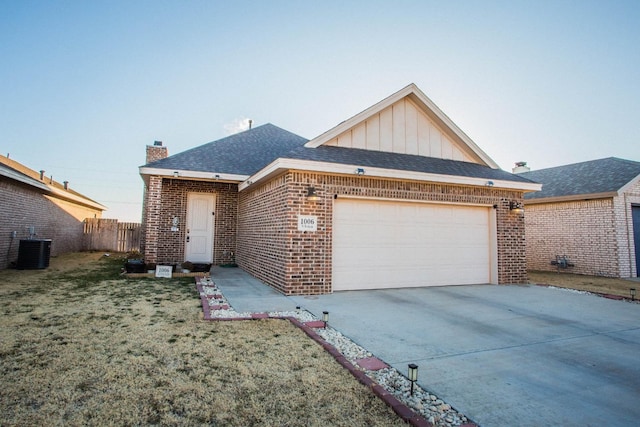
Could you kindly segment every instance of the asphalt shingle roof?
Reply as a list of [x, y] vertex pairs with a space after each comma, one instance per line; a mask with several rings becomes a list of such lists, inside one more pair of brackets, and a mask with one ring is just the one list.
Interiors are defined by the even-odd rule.
[[538, 199], [615, 192], [619, 190], [624, 186], [640, 175], [640, 162], [611, 157], [607, 158], [521, 173], [520, 176], [542, 184], [542, 191], [526, 194], [524, 199]]
[[248, 175], [255, 173], [273, 161], [295, 148], [304, 145], [308, 140], [271, 124], [266, 124], [255, 128], [214, 141], [151, 163], [144, 166], [165, 169], [170, 169]]
[[212, 142], [211, 142], [145, 165], [149, 167], [173, 170], [186, 170], [216, 173], [225, 173], [241, 175], [252, 175], [278, 158], [282, 158], [351, 165], [365, 168], [370, 167], [437, 174], [519, 182], [531, 182], [525, 177], [474, 163], [395, 153], [329, 146], [322, 146], [315, 148], [303, 147], [308, 140], [271, 124], [267, 124]]
[[314, 149], [302, 147], [288, 153], [287, 158], [343, 164], [349, 164], [364, 168], [373, 167], [387, 169], [468, 177], [511, 181], [520, 182], [530, 182], [528, 179], [505, 171], [474, 163], [414, 155], [384, 152], [361, 149], [344, 148], [331, 146], [321, 146]]

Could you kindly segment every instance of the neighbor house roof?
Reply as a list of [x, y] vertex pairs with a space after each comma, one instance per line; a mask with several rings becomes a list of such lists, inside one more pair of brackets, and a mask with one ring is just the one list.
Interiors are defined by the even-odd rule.
[[527, 172], [518, 174], [523, 177], [542, 184], [542, 191], [525, 195], [525, 199], [533, 203], [540, 202], [593, 198], [612, 197], [621, 193], [626, 186], [640, 179], [640, 162], [613, 157]]
[[67, 185], [57, 182], [51, 177], [44, 177], [40, 179], [41, 173], [31, 169], [20, 163], [6, 156], [0, 155], [0, 176], [19, 182], [37, 189], [42, 192], [45, 192], [66, 200], [85, 205], [95, 209], [103, 211], [108, 209], [101, 204], [72, 189]]

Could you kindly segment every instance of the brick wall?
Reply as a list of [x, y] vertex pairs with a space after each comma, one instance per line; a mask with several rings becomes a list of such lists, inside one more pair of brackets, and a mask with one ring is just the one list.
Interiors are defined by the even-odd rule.
[[[527, 279], [525, 253], [523, 216], [509, 210], [509, 200], [522, 200], [522, 193], [491, 188], [397, 181], [355, 176], [338, 176], [292, 171], [254, 188], [249, 187], [239, 194], [238, 243], [238, 263], [242, 268], [286, 294], [320, 294], [330, 292], [331, 288], [332, 209], [334, 196], [345, 195], [404, 200], [416, 200], [497, 205], [498, 283], [525, 283]], [[297, 218], [299, 214], [318, 216], [318, 232], [310, 233], [297, 231]], [[308, 186], [314, 186], [321, 199], [316, 202], [308, 202], [305, 197]]]
[[530, 204], [526, 206], [527, 265], [530, 270], [556, 271], [557, 267], [550, 264], [559, 255], [565, 255], [574, 266], [562, 271], [580, 274], [617, 277], [619, 269], [618, 254], [618, 246], [616, 240], [616, 227], [613, 208], [613, 199], [604, 199], [551, 203], [547, 204]]
[[632, 277], [638, 277], [638, 267], [636, 264], [636, 258], [632, 216], [632, 206], [640, 206], [640, 180], [633, 185], [626, 189], [622, 195], [614, 198], [614, 215], [617, 233], [617, 240], [619, 251], [619, 277], [625, 278]]
[[[101, 217], [102, 211], [88, 208], [50, 196], [46, 196], [28, 186], [5, 179], [0, 178], [0, 242], [0, 268], [5, 268], [17, 260], [19, 244], [19, 240], [29, 238], [29, 227], [34, 226], [37, 234], [35, 238], [52, 239], [51, 255], [55, 256], [62, 253], [82, 250], [83, 240], [83, 218]], [[11, 231], [17, 231], [16, 239], [11, 238]]]
[[[236, 227], [238, 199], [237, 184], [206, 182], [165, 178], [151, 175], [145, 193], [143, 230], [144, 234], [142, 245], [145, 261], [149, 263], [168, 264], [181, 263], [184, 259], [186, 231], [187, 196], [189, 192], [211, 193], [216, 195], [216, 201], [214, 223], [214, 237], [213, 260], [214, 264], [223, 264], [231, 262], [235, 253], [236, 243]], [[173, 217], [178, 217], [180, 225], [177, 232], [171, 231]]]

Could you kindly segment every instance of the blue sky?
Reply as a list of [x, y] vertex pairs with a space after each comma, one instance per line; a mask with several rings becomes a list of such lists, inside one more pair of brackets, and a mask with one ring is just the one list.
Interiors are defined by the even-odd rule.
[[72, 188], [109, 207], [104, 217], [140, 221], [143, 184], [137, 168], [144, 163], [145, 146], [161, 139], [172, 154], [226, 136], [231, 125], [250, 117], [256, 126], [269, 122], [310, 139], [413, 82], [506, 171], [522, 159], [535, 169], [613, 156], [640, 161], [640, 2], [636, 1], [302, 1], [18, 1], [0, 0], [0, 152], [57, 180], [68, 180]]

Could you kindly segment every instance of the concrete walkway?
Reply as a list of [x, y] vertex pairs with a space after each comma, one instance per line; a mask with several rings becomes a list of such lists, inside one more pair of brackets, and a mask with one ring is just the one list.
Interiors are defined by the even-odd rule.
[[534, 286], [501, 286], [487, 285], [344, 292], [321, 296], [285, 297], [239, 269], [222, 269], [213, 272], [213, 279], [237, 311], [292, 310], [297, 304], [319, 316], [324, 309], [330, 312], [330, 325], [403, 373], [411, 362], [419, 364], [419, 384], [483, 426], [529, 426], [552, 425], [575, 426], [621, 426], [638, 425], [640, 417], [640, 304], [610, 300], [591, 295]]
[[239, 312], [248, 312], [289, 311], [294, 310], [296, 306], [296, 302], [290, 299], [239, 268], [225, 268], [216, 266], [211, 269], [211, 277], [235, 310]]

